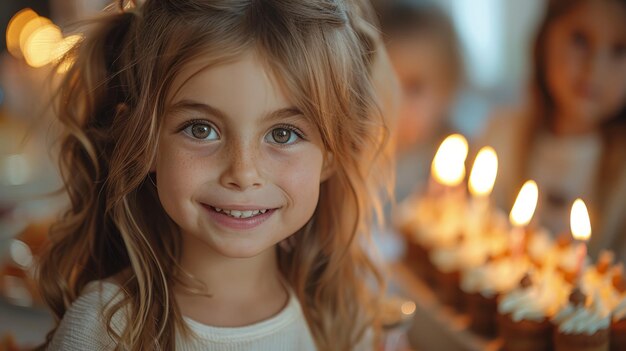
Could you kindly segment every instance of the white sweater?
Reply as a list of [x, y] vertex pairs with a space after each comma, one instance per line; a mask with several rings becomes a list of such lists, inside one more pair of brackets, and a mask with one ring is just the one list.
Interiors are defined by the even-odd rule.
[[[228, 351], [251, 350], [265, 351], [298, 350], [307, 351], [316, 349], [315, 345], [298, 300], [292, 292], [287, 305], [281, 312], [269, 319], [248, 326], [232, 328], [211, 327], [185, 317], [185, 321], [189, 327], [198, 337], [191, 340], [183, 339], [177, 335], [176, 342], [176, 351], [208, 351], [215, 350]], [[48, 349], [52, 351], [60, 350], [67, 351], [98, 351], [111, 350], [115, 349], [115, 343], [108, 334], [104, 319], [103, 311], [106, 304], [114, 298], [119, 289], [116, 284], [107, 282], [92, 282], [86, 286], [84, 291], [66, 312], [60, 324]], [[113, 317], [112, 326], [118, 333], [124, 325], [121, 310]]]

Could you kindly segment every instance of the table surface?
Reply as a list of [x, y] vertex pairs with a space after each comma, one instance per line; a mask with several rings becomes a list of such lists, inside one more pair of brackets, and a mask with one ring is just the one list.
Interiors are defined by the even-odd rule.
[[6, 334], [13, 334], [17, 343], [21, 347], [29, 347], [36, 346], [44, 341], [47, 333], [53, 326], [54, 320], [50, 312], [42, 308], [29, 308], [12, 305], [5, 301], [0, 299], [0, 338]]
[[453, 308], [443, 305], [432, 290], [409, 269], [406, 263], [398, 262], [389, 266], [393, 276], [393, 283], [401, 294], [414, 301], [416, 305], [415, 317], [409, 332], [409, 338], [413, 346], [420, 350], [473, 351], [499, 351], [502, 347], [502, 340], [482, 337], [469, 330], [470, 319], [467, 315], [456, 312]]

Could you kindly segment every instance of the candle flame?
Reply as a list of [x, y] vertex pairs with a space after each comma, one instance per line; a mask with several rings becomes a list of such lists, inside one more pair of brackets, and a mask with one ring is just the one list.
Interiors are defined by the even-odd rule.
[[471, 193], [475, 196], [488, 196], [491, 192], [493, 188], [497, 174], [498, 166], [498, 160], [496, 152], [492, 147], [486, 146], [479, 151], [471, 171], [469, 181], [469, 188]]
[[468, 152], [468, 142], [461, 134], [454, 134], [447, 137], [440, 146], [434, 158], [432, 165], [432, 174], [436, 181], [444, 185], [451, 186], [459, 185], [463, 180], [465, 176], [465, 162]]
[[590, 221], [587, 208], [583, 200], [579, 199], [576, 199], [572, 206], [570, 220], [570, 224], [571, 230], [573, 237], [577, 240], [581, 240], [586, 241], [590, 238], [591, 234], [591, 228]]
[[536, 208], [538, 197], [538, 189], [537, 185], [534, 181], [530, 180], [524, 184], [517, 197], [510, 214], [510, 220], [513, 225], [518, 226], [523, 226], [528, 225], [532, 218]]

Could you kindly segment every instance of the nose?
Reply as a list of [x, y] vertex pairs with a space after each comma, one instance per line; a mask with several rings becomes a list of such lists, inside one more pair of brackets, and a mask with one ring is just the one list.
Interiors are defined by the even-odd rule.
[[253, 146], [238, 142], [228, 146], [227, 151], [224, 156], [226, 164], [224, 171], [220, 174], [220, 181], [221, 185], [227, 188], [240, 191], [259, 187], [264, 183], [258, 168], [258, 164], [260, 160], [258, 149]]

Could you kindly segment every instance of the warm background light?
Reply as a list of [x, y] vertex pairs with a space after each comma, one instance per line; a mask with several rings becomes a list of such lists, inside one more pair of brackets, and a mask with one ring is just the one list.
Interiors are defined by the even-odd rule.
[[60, 59], [74, 46], [82, 39], [82, 35], [71, 35], [64, 38], [58, 42], [53, 51], [52, 56], [53, 60], [56, 61]]
[[64, 38], [60, 28], [54, 24], [47, 18], [39, 16], [31, 9], [25, 8], [14, 15], [7, 26], [6, 37], [8, 51], [16, 58], [24, 58], [28, 65], [35, 68], [42, 67], [52, 63], [60, 63], [57, 73], [63, 73], [69, 69], [73, 63], [73, 58], [69, 57], [64, 57], [68, 51], [82, 39], [82, 35], [78, 34], [69, 36]]
[[570, 225], [572, 234], [576, 240], [583, 240], [585, 241], [589, 239], [591, 235], [591, 228], [590, 221], [587, 208], [583, 200], [579, 199], [576, 199], [572, 206], [570, 218]]
[[38, 15], [31, 8], [26, 8], [21, 10], [12, 17], [8, 24], [6, 34], [6, 40], [7, 48], [10, 54], [17, 58], [21, 58], [23, 56], [20, 47], [20, 35], [23, 30], [25, 26], [29, 21], [38, 17]]
[[60, 29], [55, 25], [51, 23], [46, 23], [31, 33], [31, 34], [27, 39], [23, 49], [23, 53], [27, 63], [32, 67], [42, 67], [52, 62], [55, 58], [56, 48], [63, 39]]
[[497, 174], [498, 166], [498, 159], [495, 151], [492, 147], [486, 146], [479, 151], [471, 171], [469, 181], [469, 188], [471, 193], [475, 196], [488, 196], [491, 192], [493, 188]]
[[57, 73], [62, 74], [67, 72], [71, 67], [75, 61], [75, 57], [71, 55], [65, 56], [81, 39], [82, 41], [82, 35], [72, 35], [67, 37], [66, 37], [60, 42], [58, 44], [53, 54], [54, 62], [59, 62], [57, 69]]
[[22, 29], [19, 34], [19, 44], [22, 55], [26, 49], [27, 41], [32, 34], [40, 28], [48, 24], [52, 24], [50, 20], [44, 17], [37, 16], [37, 17], [31, 19], [26, 23]]
[[416, 304], [415, 303], [411, 301], [406, 301], [408, 302], [404, 302], [401, 306], [401, 310], [403, 314], [407, 315], [411, 315], [415, 312], [416, 308]]
[[463, 180], [465, 176], [465, 162], [468, 152], [468, 142], [461, 134], [454, 134], [449, 136], [443, 141], [434, 158], [432, 166], [432, 174], [436, 181], [443, 185], [452, 186], [459, 185]]
[[537, 185], [534, 181], [530, 180], [524, 184], [517, 197], [510, 214], [510, 220], [513, 225], [518, 226], [523, 226], [528, 225], [532, 218], [538, 201], [538, 189]]

